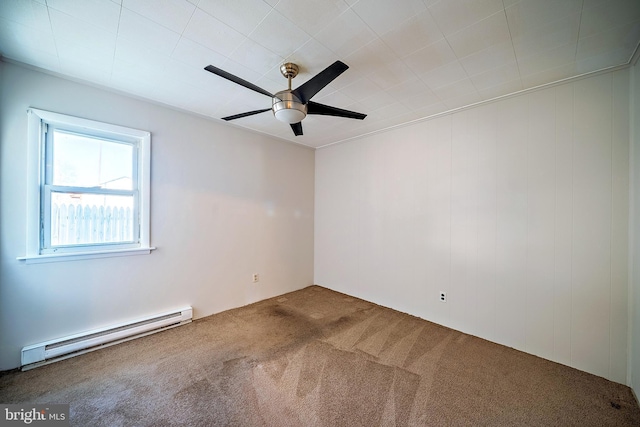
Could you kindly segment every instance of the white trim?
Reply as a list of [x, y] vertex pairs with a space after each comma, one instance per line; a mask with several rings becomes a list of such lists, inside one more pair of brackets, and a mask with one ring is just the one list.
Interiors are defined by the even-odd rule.
[[144, 248], [118, 249], [112, 250], [107, 250], [80, 252], [54, 253], [43, 254], [32, 256], [17, 257], [17, 260], [25, 262], [27, 264], [45, 263], [63, 261], [71, 261], [87, 259], [115, 257], [134, 255], [145, 255], [156, 249], [156, 247], [146, 247]]
[[27, 157], [27, 163], [26, 167], [27, 175], [26, 202], [27, 200], [26, 223], [26, 252], [28, 256], [38, 255], [40, 249], [40, 191], [39, 186], [42, 179], [41, 174], [41, 148], [42, 150], [41, 137], [42, 131], [41, 120], [36, 111], [32, 110], [28, 110]]
[[[95, 121], [31, 108], [28, 111], [26, 198], [27, 203], [26, 220], [26, 255], [16, 259], [29, 263], [48, 262], [133, 255], [148, 254], [154, 249], [150, 245], [150, 132]], [[103, 246], [90, 250], [84, 250], [62, 253], [44, 253], [41, 244], [41, 188], [44, 182], [44, 166], [41, 161], [45, 144], [43, 140], [43, 124], [69, 128], [93, 135], [111, 137], [117, 136], [135, 143], [138, 147], [137, 161], [138, 185], [137, 191], [138, 195], [139, 223], [136, 219], [134, 226], [134, 236], [137, 240], [139, 233], [139, 243], [132, 249], [129, 242], [116, 249], [107, 249]]]
[[137, 158], [138, 162], [138, 204], [140, 223], [138, 228], [140, 245], [143, 248], [150, 248], [150, 192], [150, 170], [151, 166], [150, 141], [150, 133], [146, 132], [142, 139], [141, 139]]
[[634, 372], [635, 362], [640, 356], [635, 353], [638, 346], [636, 343], [637, 337], [636, 325], [635, 321], [640, 307], [635, 306], [637, 287], [640, 271], [635, 264], [638, 254], [638, 246], [640, 239], [637, 230], [639, 221], [636, 217], [638, 213], [638, 187], [640, 168], [638, 160], [640, 144], [640, 131], [637, 127], [638, 108], [637, 101], [639, 97], [637, 93], [638, 87], [637, 71], [635, 67], [640, 67], [637, 63], [639, 48], [635, 54], [636, 64], [630, 68], [629, 83], [630, 100], [629, 113], [629, 160], [630, 164], [629, 183], [629, 219], [628, 228], [629, 232], [628, 279], [628, 293], [627, 297], [628, 305], [627, 354], [627, 384], [638, 401], [637, 391], [640, 391], [640, 384], [634, 384], [634, 378], [640, 377], [640, 373]]
[[85, 132], [90, 132], [97, 135], [117, 135], [123, 137], [145, 138], [150, 136], [149, 132], [117, 125], [105, 123], [47, 111], [31, 108], [28, 111], [47, 123], [55, 125], [61, 125], [66, 128], [70, 126]]
[[316, 147], [315, 150], [319, 150], [334, 145], [341, 144], [368, 137], [374, 135], [391, 131], [401, 128], [432, 120], [437, 118], [454, 114], [462, 111], [526, 94], [546, 89], [552, 87], [588, 78], [629, 68], [629, 63], [613, 66], [547, 83], [518, 91], [509, 93], [493, 98], [476, 102], [415, 119], [386, 127], [381, 129], [373, 130], [369, 132], [329, 143]]

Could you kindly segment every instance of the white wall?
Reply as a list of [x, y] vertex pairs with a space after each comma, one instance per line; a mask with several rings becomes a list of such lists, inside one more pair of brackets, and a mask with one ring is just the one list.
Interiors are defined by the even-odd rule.
[[632, 151], [631, 216], [632, 249], [631, 256], [631, 269], [632, 273], [630, 303], [631, 307], [630, 344], [631, 350], [630, 371], [631, 387], [635, 390], [636, 397], [640, 397], [640, 217], [640, 162], [640, 64], [636, 63], [631, 69], [631, 131]]
[[[478, 336], [623, 383], [627, 382], [629, 149], [629, 70], [623, 70], [537, 91], [316, 151], [315, 283], [357, 296]], [[448, 303], [438, 302], [438, 291], [447, 291]]]
[[[9, 64], [0, 62], [0, 307], [0, 371], [19, 366], [21, 346], [190, 304], [197, 318], [304, 287], [313, 283], [314, 152], [307, 148], [250, 133], [214, 122]], [[25, 183], [27, 112], [28, 106], [150, 131], [152, 136], [151, 244], [159, 248], [150, 255], [30, 265], [21, 264], [16, 257], [25, 255]], [[251, 284], [252, 272], [260, 273], [260, 283]]]

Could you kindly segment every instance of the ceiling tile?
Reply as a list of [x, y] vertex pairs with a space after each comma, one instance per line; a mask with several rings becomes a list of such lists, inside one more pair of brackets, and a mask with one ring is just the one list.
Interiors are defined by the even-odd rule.
[[395, 64], [390, 64], [382, 65], [372, 72], [368, 74], [368, 78], [382, 88], [387, 88], [398, 85], [416, 78], [416, 74], [407, 66], [398, 60]]
[[138, 14], [127, 9], [122, 9], [119, 28], [118, 29], [118, 37], [120, 37], [135, 41], [139, 43], [144, 43], [149, 49], [153, 49], [170, 56], [180, 37], [179, 34], [164, 27]]
[[357, 14], [350, 9], [348, 9], [334, 20], [326, 25], [319, 33], [315, 35], [315, 39], [342, 58], [346, 57], [362, 47], [373, 41], [377, 38], [376, 34], [371, 30]]
[[441, 0], [428, 8], [434, 18], [440, 29], [447, 36], [459, 31], [504, 9], [502, 0]]
[[443, 38], [444, 36], [436, 24], [428, 10], [424, 10], [381, 36], [381, 39], [389, 46], [390, 46], [399, 57], [404, 57], [418, 50]]
[[386, 119], [396, 117], [401, 115], [406, 114], [412, 111], [407, 107], [398, 102], [395, 103], [388, 104], [378, 109], [371, 111], [368, 115], [367, 119], [371, 119], [371, 121], [378, 119]]
[[226, 101], [228, 101], [225, 107], [229, 114], [237, 114], [245, 112], [268, 108], [271, 108], [272, 103], [271, 98], [248, 89], [238, 86], [236, 92]]
[[342, 0], [308, 0], [304, 1], [294, 0], [280, 0], [275, 8], [278, 12], [303, 29], [308, 34], [313, 35], [318, 32], [346, 10], [348, 9], [348, 5]]
[[611, 1], [600, 3], [592, 7], [588, 7], [583, 10], [580, 28], [580, 38], [584, 38], [627, 24], [640, 22], [640, 2], [636, 0], [611, 0]]
[[385, 87], [385, 91], [391, 94], [398, 100], [412, 96], [417, 94], [430, 93], [431, 89], [420, 79], [418, 77], [414, 77], [400, 84], [392, 86]]
[[499, 66], [479, 74], [469, 76], [474, 85], [479, 90], [497, 86], [504, 82], [515, 81], [519, 80], [520, 76], [519, 69], [517, 64], [514, 60], [514, 62]]
[[498, 65], [515, 61], [516, 59], [512, 42], [506, 42], [493, 45], [485, 49], [460, 59], [460, 61], [468, 74], [474, 74], [481, 73], [495, 67], [497, 63]]
[[517, 92], [523, 89], [523, 85], [519, 77], [517, 80], [507, 81], [502, 82], [495, 86], [479, 89], [478, 91], [482, 98], [486, 100], [493, 99], [502, 96]]
[[154, 90], [157, 91], [161, 78], [158, 74], [154, 74], [153, 69], [142, 63], [131, 63], [123, 61], [114, 61], [111, 79], [111, 86], [121, 90], [128, 91], [137, 95], [141, 95], [150, 96]]
[[173, 59], [168, 59], [164, 62], [162, 75], [165, 79], [181, 81], [185, 83], [205, 89], [208, 89], [212, 87], [212, 82], [219, 80], [216, 76], [208, 72], [201, 67], [195, 67]]
[[599, 54], [581, 59], [576, 61], [576, 66], [575, 70], [577, 74], [583, 74], [601, 70], [608, 67], [611, 64], [624, 64], [628, 63], [630, 59], [628, 50], [624, 49], [618, 49], [616, 50], [603, 52]]
[[440, 1], [442, 0], [423, 0], [423, 2], [428, 8], [434, 5]]
[[[278, 70], [272, 69], [269, 73], [251, 81], [251, 82], [264, 89], [272, 93], [274, 93], [286, 89], [287, 85], [286, 80]], [[294, 88], [300, 82], [293, 84]], [[272, 77], [270, 73], [274, 73]]]
[[536, 29], [521, 32], [518, 36], [513, 36], [513, 44], [515, 52], [519, 57], [531, 55], [537, 53], [567, 44], [576, 43], [578, 39], [580, 20], [580, 14], [574, 14], [549, 23], [540, 24]]
[[442, 39], [425, 47], [404, 58], [404, 63], [417, 74], [420, 75], [424, 74], [434, 69], [456, 60], [457, 58], [446, 39]]
[[272, 10], [272, 6], [260, 0], [201, 0], [198, 4], [198, 8], [217, 18], [219, 20], [244, 35], [249, 35], [264, 19]]
[[565, 22], [569, 17], [581, 14], [583, 1], [581, 0], [523, 0], [505, 9], [512, 36], [515, 38], [522, 36], [528, 33], [541, 33], [542, 29], [551, 24], [560, 22]]
[[110, 32], [116, 33], [118, 29], [118, 24], [121, 7], [109, 0], [85, 0], [81, 1], [69, 0], [48, 0], [47, 4], [49, 8], [63, 12], [68, 15]]
[[122, 5], [126, 8], [137, 13], [145, 16], [151, 20], [177, 33], [181, 34], [186, 27], [195, 9], [196, 6], [186, 0], [165, 0], [161, 1], [153, 0], [124, 0]]
[[482, 98], [480, 94], [476, 92], [468, 92], [470, 93], [465, 93], [459, 96], [447, 98], [442, 101], [448, 109], [454, 109], [468, 106], [482, 101]]
[[73, 78], [98, 84], [108, 87], [111, 82], [111, 78], [112, 66], [104, 67], [94, 64], [86, 57], [78, 57], [80, 58], [67, 59], [63, 60], [60, 68], [60, 72]]
[[97, 67], [110, 72], [114, 58], [114, 49], [110, 46], [103, 48], [98, 45], [89, 47], [83, 44], [76, 43], [76, 40], [72, 39], [57, 38], [57, 49], [58, 55], [62, 63], [69, 62], [73, 62], [76, 67], [88, 67], [92, 68]]
[[405, 0], [398, 2], [391, 2], [387, 0], [361, 0], [351, 7], [363, 21], [375, 32], [379, 35], [385, 34], [409, 19], [414, 16], [426, 10], [426, 7], [421, 0]]
[[[260, 79], [262, 70], [256, 70], [247, 67], [237, 62], [230, 59], [228, 59], [218, 67], [249, 82], [255, 82]], [[238, 85], [223, 78], [207, 72], [209, 74], [213, 77], [221, 80], [233, 86], [229, 86], [236, 89], [240, 88], [244, 91], [251, 91]], [[264, 88], [267, 90], [270, 88]]]
[[562, 46], [535, 54], [517, 59], [521, 75], [537, 74], [545, 70], [552, 69], [574, 62], [576, 50], [575, 44], [567, 44]]
[[57, 41], [68, 40], [73, 40], [78, 45], [89, 49], [94, 48], [101, 52], [109, 52], [112, 57], [115, 50], [116, 35], [103, 29], [97, 28], [93, 25], [87, 22], [50, 8], [49, 12], [55, 40]]
[[499, 12], [460, 31], [446, 37], [451, 47], [459, 59], [483, 50], [494, 45], [499, 45], [510, 41], [510, 33], [505, 14], [503, 12]]
[[456, 81], [455, 83], [433, 89], [433, 91], [442, 101], [446, 103], [447, 99], [452, 98], [456, 98], [465, 96], [468, 94], [472, 94], [477, 95], [477, 91], [471, 80], [468, 78]]
[[146, 44], [138, 41], [119, 38], [116, 43], [115, 56], [115, 61], [123, 61], [131, 63], [135, 63], [139, 62], [144, 64], [148, 67], [155, 69], [160, 74], [163, 70], [169, 59], [169, 56], [149, 48]]
[[441, 87], [450, 85], [458, 81], [463, 80], [468, 78], [467, 73], [458, 60], [449, 63], [428, 72], [420, 76], [421, 80], [425, 82], [428, 87], [433, 90]]
[[275, 66], [279, 66], [283, 61], [282, 57], [262, 46], [250, 39], [246, 39], [229, 57], [231, 59], [245, 66], [254, 70], [259, 74], [263, 74]]
[[584, 60], [591, 57], [599, 56], [602, 60], [601, 67], [621, 64], [627, 62], [630, 58], [629, 52], [633, 51], [637, 45], [637, 41], [640, 37], [640, 21], [637, 23], [632, 23], [613, 28], [599, 33], [594, 34], [588, 37], [580, 38], [578, 45], [576, 56], [576, 60]]
[[308, 42], [311, 37], [300, 28], [273, 9], [249, 36], [253, 40], [284, 58]]
[[400, 100], [401, 103], [413, 111], [419, 111], [426, 106], [440, 103], [441, 102], [438, 96], [433, 93], [432, 91], [428, 91], [404, 98]]
[[20, 52], [42, 52], [57, 56], [57, 52], [50, 26], [44, 26], [42, 31], [38, 29], [39, 27], [34, 28], [12, 21], [8, 21], [0, 18], [0, 54], [17, 60], [17, 56], [22, 56]]
[[[342, 59], [350, 68], [347, 72], [351, 75], [361, 78], [367, 76], [379, 68], [392, 66], [400, 60], [394, 53], [381, 39], [377, 38], [372, 42], [362, 47], [346, 57]], [[345, 83], [331, 84], [337, 88]]]
[[178, 42], [171, 56], [173, 58], [186, 64], [203, 68], [208, 65], [217, 65], [221, 64], [226, 60], [225, 56], [187, 38], [182, 37]]
[[244, 41], [245, 37], [239, 32], [198, 8], [197, 8], [185, 30], [183, 36], [223, 55], [228, 56]]
[[[300, 70], [298, 76], [293, 80], [294, 86], [298, 85], [307, 80], [337, 60], [338, 56], [315, 39], [311, 39], [306, 43], [282, 61], [280, 62], [292, 62], [298, 65]], [[279, 68], [281, 64], [277, 64], [274, 70], [270, 72], [271, 76], [279, 81], [285, 82]]]
[[27, 1], [4, 1], [0, 8], [0, 18], [3, 18], [9, 21], [15, 22], [31, 28], [50, 28], [48, 11], [46, 6], [38, 2], [26, 0]]
[[416, 110], [413, 112], [420, 118], [425, 118], [430, 117], [443, 112], [447, 111], [447, 107], [444, 103], [440, 102], [435, 104], [427, 105]]
[[338, 91], [334, 91], [324, 94], [319, 92], [312, 100], [326, 105], [336, 106], [340, 108], [345, 108], [355, 102], [350, 98], [342, 92]]
[[369, 79], [365, 77], [358, 79], [353, 83], [343, 88], [339, 91], [355, 101], [359, 101], [370, 96], [375, 93], [379, 92], [381, 88]]
[[521, 80], [523, 85], [523, 89], [527, 89], [554, 82], [564, 79], [576, 74], [576, 64], [574, 62], [566, 64], [553, 68], [545, 69], [537, 73], [527, 74], [521, 74]]

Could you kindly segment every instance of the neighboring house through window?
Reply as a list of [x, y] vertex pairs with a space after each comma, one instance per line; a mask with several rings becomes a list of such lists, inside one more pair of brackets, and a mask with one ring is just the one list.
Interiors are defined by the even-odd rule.
[[27, 240], [27, 255], [18, 259], [35, 262], [150, 253], [149, 236], [150, 164], [150, 133], [123, 127], [30, 108], [28, 113]]

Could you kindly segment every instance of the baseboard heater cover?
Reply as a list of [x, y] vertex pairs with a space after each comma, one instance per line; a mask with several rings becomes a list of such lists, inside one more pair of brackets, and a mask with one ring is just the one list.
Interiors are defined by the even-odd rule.
[[21, 352], [21, 370], [27, 370], [32, 368], [89, 352], [95, 350], [144, 336], [192, 322], [192, 306], [181, 309], [163, 313], [129, 322], [89, 331], [24, 347]]

